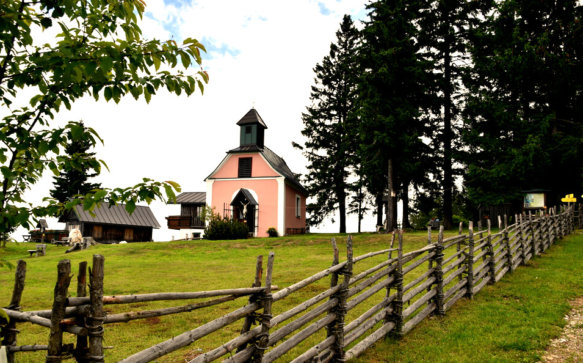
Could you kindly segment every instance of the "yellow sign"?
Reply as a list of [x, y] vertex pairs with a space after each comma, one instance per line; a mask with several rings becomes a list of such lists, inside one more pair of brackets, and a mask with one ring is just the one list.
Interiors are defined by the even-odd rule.
[[574, 196], [573, 194], [569, 194], [560, 200], [563, 202], [566, 203], [576, 202], [577, 200]]

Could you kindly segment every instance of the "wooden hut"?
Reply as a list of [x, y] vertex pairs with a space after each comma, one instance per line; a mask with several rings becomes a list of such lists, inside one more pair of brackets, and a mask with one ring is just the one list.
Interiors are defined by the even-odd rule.
[[136, 206], [135, 211], [131, 214], [127, 212], [124, 205], [118, 205], [110, 206], [106, 203], [101, 204], [92, 211], [94, 215], [87, 211], [80, 205], [75, 206], [70, 212], [60, 219], [61, 222], [65, 222], [67, 231], [77, 227], [84, 237], [93, 237], [94, 240], [100, 242], [114, 242], [125, 241], [129, 242], [148, 241], [152, 241], [153, 228], [157, 229], [161, 227], [148, 206]]

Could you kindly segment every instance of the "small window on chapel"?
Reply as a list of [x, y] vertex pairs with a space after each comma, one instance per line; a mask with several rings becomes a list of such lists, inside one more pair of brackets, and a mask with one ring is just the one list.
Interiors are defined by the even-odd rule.
[[252, 127], [250, 126], [246, 126], [245, 129], [245, 134], [251, 134], [252, 132]]
[[298, 195], [296, 195], [296, 199], [295, 212], [297, 218], [301, 218], [301, 197]]
[[252, 158], [250, 157], [241, 157], [240, 159], [239, 157], [238, 173], [238, 177], [241, 178], [250, 178], [251, 176], [252, 164]]

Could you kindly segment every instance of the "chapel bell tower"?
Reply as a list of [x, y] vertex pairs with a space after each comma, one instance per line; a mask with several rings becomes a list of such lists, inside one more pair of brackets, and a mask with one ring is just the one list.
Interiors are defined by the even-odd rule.
[[240, 146], [256, 146], [262, 149], [264, 148], [264, 131], [267, 127], [266, 125], [256, 110], [253, 108], [241, 119], [237, 123], [240, 127]]

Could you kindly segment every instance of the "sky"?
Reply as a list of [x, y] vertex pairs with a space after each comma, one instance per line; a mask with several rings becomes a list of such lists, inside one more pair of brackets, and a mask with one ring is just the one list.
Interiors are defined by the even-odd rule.
[[[292, 1], [266, 0], [247, 1], [233, 0], [167, 1], [149, 0], [141, 23], [144, 39], [173, 39], [180, 43], [187, 37], [196, 38], [205, 45], [208, 53], [204, 55], [203, 66], [210, 78], [202, 96], [199, 92], [189, 97], [172, 95], [163, 91], [154, 96], [149, 104], [126, 96], [119, 104], [86, 98], [74, 103], [72, 109], [57, 114], [57, 121], [82, 120], [100, 134], [105, 143], [95, 148], [98, 158], [104, 160], [110, 168], [94, 179], [105, 187], [124, 187], [136, 184], [144, 177], [178, 182], [184, 191], [206, 191], [204, 180], [224, 158], [226, 151], [239, 145], [239, 128], [235, 123], [254, 106], [267, 124], [265, 144], [284, 159], [293, 172], [305, 174], [307, 162], [299, 150], [292, 148], [292, 141], [303, 143], [301, 114], [309, 104], [309, 96], [314, 77], [313, 69], [328, 53], [344, 14], [349, 14], [356, 20], [365, 18], [365, 0], [296, 0]], [[180, 214], [180, 206], [154, 202], [151, 207], [162, 228], [154, 231], [154, 240], [163, 241], [181, 237], [179, 231], [165, 229], [166, 216]], [[48, 173], [27, 195], [28, 200], [39, 203], [52, 186], [52, 177]], [[312, 232], [338, 232], [338, 226], [329, 219]], [[363, 230], [374, 230], [376, 219], [371, 215], [363, 221]], [[356, 217], [350, 217], [347, 226], [349, 232], [357, 229]], [[17, 241], [25, 231], [21, 229], [15, 233]], [[59, 228], [55, 221], [49, 220], [50, 228]]]

